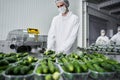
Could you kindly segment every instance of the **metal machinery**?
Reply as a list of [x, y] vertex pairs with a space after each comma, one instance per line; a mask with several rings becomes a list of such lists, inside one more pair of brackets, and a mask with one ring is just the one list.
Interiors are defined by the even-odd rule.
[[29, 29], [17, 29], [9, 32], [6, 40], [4, 41], [0, 41], [0, 52], [6, 53], [13, 52], [19, 52], [17, 53], [24, 52], [38, 52], [36, 51], [40, 50], [38, 51], [43, 50], [46, 48], [47, 42], [47, 36], [45, 35], [41, 35], [39, 34], [39, 30], [37, 29], [31, 28], [27, 28]]

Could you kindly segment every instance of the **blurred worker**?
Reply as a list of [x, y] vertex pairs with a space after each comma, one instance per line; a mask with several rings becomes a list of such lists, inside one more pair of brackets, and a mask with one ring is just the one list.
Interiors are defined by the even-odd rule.
[[105, 31], [106, 30], [101, 30], [100, 34], [102, 35], [98, 37], [96, 41], [96, 45], [108, 45], [109, 43], [109, 38], [106, 36], [104, 35], [106, 34]]
[[68, 6], [69, 8], [69, 1], [67, 0], [55, 0], [55, 2], [59, 12], [59, 15], [58, 15], [53, 18], [51, 26], [48, 34], [47, 49], [48, 50], [53, 50], [57, 52], [58, 53], [62, 52], [64, 53], [68, 53], [72, 52], [75, 47], [73, 47], [74, 43], [76, 42], [77, 34], [79, 26], [79, 21], [77, 16], [75, 15], [70, 11], [69, 12]]
[[120, 45], [120, 26], [118, 26], [118, 33], [114, 35], [111, 39], [111, 42], [117, 45]]

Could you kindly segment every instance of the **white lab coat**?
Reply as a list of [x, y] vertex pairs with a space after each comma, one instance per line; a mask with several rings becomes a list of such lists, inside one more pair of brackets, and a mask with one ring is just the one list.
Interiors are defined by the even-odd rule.
[[109, 38], [106, 36], [99, 36], [96, 41], [96, 45], [108, 45], [110, 42]]
[[111, 41], [115, 42], [117, 44], [115, 45], [120, 45], [120, 33], [118, 33], [114, 35], [111, 39]]
[[53, 18], [53, 20], [48, 34], [47, 49], [50, 50], [54, 50], [58, 53], [61, 52], [68, 53], [72, 52], [74, 48], [73, 47], [74, 42], [75, 44], [76, 39], [79, 26], [79, 21], [77, 16], [75, 15], [74, 15], [70, 10], [66, 16], [62, 16], [62, 14], [60, 14]]

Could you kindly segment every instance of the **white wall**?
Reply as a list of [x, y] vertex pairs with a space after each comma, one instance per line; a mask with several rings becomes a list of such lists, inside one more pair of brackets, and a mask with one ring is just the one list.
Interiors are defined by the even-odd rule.
[[[54, 0], [0, 0], [0, 40], [5, 40], [7, 36], [8, 32], [14, 29], [18, 29], [27, 28], [29, 27], [36, 28], [40, 29], [41, 33], [41, 34], [46, 35], [47, 35], [51, 22], [53, 17], [58, 14], [58, 12], [54, 2]], [[70, 0], [71, 5], [70, 10], [71, 10], [76, 14], [79, 16], [79, 5], [80, 7], [79, 2], [81, 0]]]

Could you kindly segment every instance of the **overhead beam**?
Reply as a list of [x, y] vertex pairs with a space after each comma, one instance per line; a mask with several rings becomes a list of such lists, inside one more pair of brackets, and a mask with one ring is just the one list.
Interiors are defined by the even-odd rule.
[[92, 3], [99, 4], [106, 1], [110, 1], [108, 0], [85, 0], [88, 2]]
[[111, 10], [110, 9], [110, 14], [113, 14], [120, 11], [120, 8], [115, 9]]
[[111, 1], [107, 1], [103, 3], [99, 4], [99, 7], [100, 9], [113, 5], [120, 3], [120, 0], [109, 0]]
[[118, 15], [118, 19], [120, 20], [120, 15]]

